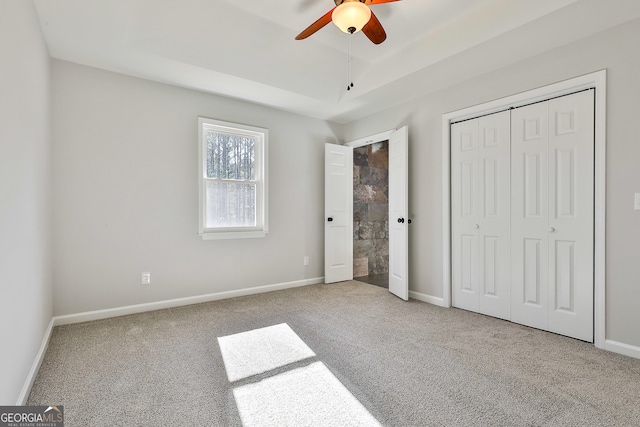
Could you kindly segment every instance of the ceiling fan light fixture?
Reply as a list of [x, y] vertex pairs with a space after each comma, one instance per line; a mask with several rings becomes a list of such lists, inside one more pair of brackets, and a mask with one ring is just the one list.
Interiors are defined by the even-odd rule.
[[357, 0], [353, 1], [348, 1], [348, 0], [335, 8], [332, 14], [332, 22], [345, 33], [354, 33], [360, 31], [369, 21], [371, 17], [371, 11], [369, 7]]

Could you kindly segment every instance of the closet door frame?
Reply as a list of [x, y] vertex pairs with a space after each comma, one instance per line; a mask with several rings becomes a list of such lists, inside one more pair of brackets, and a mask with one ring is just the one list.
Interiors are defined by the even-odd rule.
[[535, 89], [482, 104], [445, 114], [442, 118], [443, 178], [443, 281], [441, 306], [451, 308], [451, 185], [450, 168], [451, 164], [450, 139], [451, 124], [460, 121], [561, 96], [588, 89], [595, 89], [595, 132], [594, 136], [595, 150], [594, 223], [594, 345], [598, 348], [606, 349], [605, 322], [605, 214], [606, 186], [606, 69], [596, 72]]

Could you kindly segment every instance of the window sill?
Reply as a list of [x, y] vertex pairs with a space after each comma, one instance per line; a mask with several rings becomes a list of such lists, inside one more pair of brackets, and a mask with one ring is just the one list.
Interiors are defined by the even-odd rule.
[[199, 233], [200, 237], [204, 240], [214, 240], [231, 239], [254, 238], [262, 238], [266, 237], [267, 231], [261, 230], [256, 231], [243, 231], [223, 232], [225, 231], [217, 232], [205, 232]]

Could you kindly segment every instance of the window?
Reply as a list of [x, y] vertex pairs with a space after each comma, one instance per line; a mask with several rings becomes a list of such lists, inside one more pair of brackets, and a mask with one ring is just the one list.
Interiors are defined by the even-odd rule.
[[268, 129], [254, 127], [199, 117], [199, 234], [204, 239], [220, 239], [264, 237], [268, 231], [267, 186], [267, 161]]

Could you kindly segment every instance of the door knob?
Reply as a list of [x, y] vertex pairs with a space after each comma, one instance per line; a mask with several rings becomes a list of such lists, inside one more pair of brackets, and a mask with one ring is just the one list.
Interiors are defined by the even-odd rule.
[[549, 232], [555, 232], [555, 228], [553, 227], [549, 227]]
[[411, 221], [413, 220], [409, 219], [407, 220], [408, 224], [411, 224], [413, 222]]
[[333, 220], [332, 216], [331, 218], [330, 216], [328, 219], [329, 222], [332, 222]]
[[398, 218], [398, 223], [403, 223], [405, 222], [404, 218]]
[[479, 224], [475, 224], [474, 227], [474, 228], [479, 229], [480, 228]]

